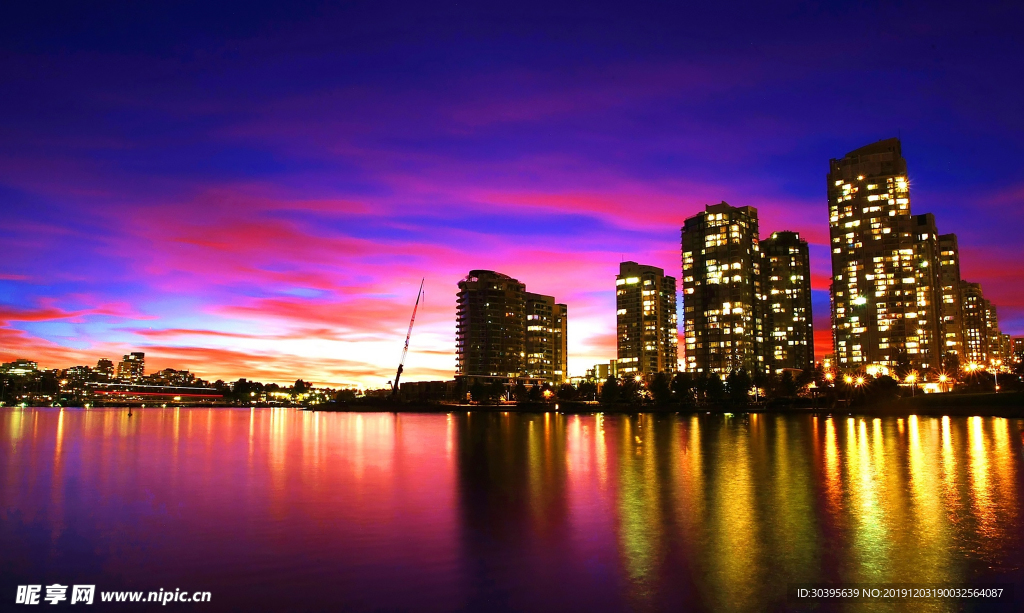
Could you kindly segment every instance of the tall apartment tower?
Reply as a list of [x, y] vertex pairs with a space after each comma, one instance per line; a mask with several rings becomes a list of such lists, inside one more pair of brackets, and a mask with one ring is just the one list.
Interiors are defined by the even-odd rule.
[[761, 241], [760, 248], [763, 258], [762, 268], [765, 297], [764, 305], [765, 357], [768, 366], [777, 373], [785, 369], [797, 369], [814, 368], [814, 347], [809, 255], [808, 243], [795, 232], [774, 232], [768, 239]]
[[1003, 336], [999, 327], [996, 307], [987, 299], [983, 301], [985, 313], [986, 335], [986, 364], [991, 365], [992, 361], [1003, 359]]
[[941, 306], [940, 310], [942, 331], [942, 350], [945, 355], [956, 355], [959, 360], [963, 361], [963, 312], [961, 292], [961, 279], [958, 242], [955, 234], [943, 234], [938, 236], [939, 252], [939, 271], [941, 291]]
[[524, 284], [506, 275], [488, 270], [472, 270], [467, 277], [460, 281], [457, 302], [457, 377], [504, 379], [520, 377], [524, 370], [525, 348], [525, 323], [526, 293]]
[[988, 311], [980, 284], [967, 282], [961, 282], [963, 350], [963, 354], [961, 358], [961, 367], [970, 364], [987, 364], [988, 352]]
[[144, 376], [145, 364], [144, 352], [133, 352], [123, 356], [122, 361], [118, 363], [117, 372], [117, 378], [128, 381], [136, 381], [140, 379]]
[[841, 159], [831, 159], [828, 177], [828, 192], [833, 281], [831, 290], [834, 348], [837, 364], [841, 368], [854, 368], [875, 364], [894, 367], [903, 355], [914, 365], [921, 368], [939, 367], [941, 359], [941, 333], [939, 307], [942, 298], [938, 269], [938, 236], [932, 215], [912, 215], [906, 165], [899, 139], [887, 139], [853, 151]]
[[554, 349], [553, 360], [554, 367], [552, 382], [556, 384], [566, 383], [569, 379], [567, 341], [568, 337], [567, 324], [568, 320], [567, 311], [567, 305], [563, 303], [556, 303], [553, 325], [553, 340], [552, 345]]
[[630, 261], [621, 263], [619, 273], [616, 278], [617, 328], [617, 361], [618, 373], [623, 376], [652, 375], [661, 372], [671, 373], [678, 370], [678, 331], [676, 305], [676, 282], [674, 277], [665, 275], [663, 269]]
[[565, 381], [567, 372], [566, 348], [567, 330], [567, 305], [556, 303], [555, 297], [532, 293], [525, 293], [525, 350], [524, 371], [525, 377], [542, 379], [553, 384], [560, 384]]
[[101, 376], [109, 379], [114, 378], [115, 369], [113, 361], [109, 359], [99, 359], [94, 372]]
[[726, 374], [735, 369], [746, 369], [749, 373], [765, 369], [763, 320], [761, 315], [763, 295], [757, 212], [754, 207], [733, 207], [723, 202], [706, 206], [704, 212], [686, 219], [682, 231], [683, 314], [685, 345], [685, 367], [686, 371]]

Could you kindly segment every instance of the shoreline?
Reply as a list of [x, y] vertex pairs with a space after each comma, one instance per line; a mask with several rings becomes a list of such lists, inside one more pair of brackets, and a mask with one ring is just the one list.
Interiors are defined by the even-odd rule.
[[384, 412], [403, 413], [440, 413], [463, 412], [504, 413], [542, 413], [553, 412], [565, 414], [735, 414], [854, 415], [870, 417], [904, 417], [912, 415], [936, 416], [1024, 418], [1024, 391], [981, 394], [959, 394], [943, 397], [921, 395], [914, 398], [902, 398], [885, 404], [823, 407], [738, 405], [722, 405], [699, 407], [675, 405], [639, 405], [572, 402], [487, 405], [482, 404], [394, 403], [336, 406], [308, 407], [301, 410], [313, 412], [339, 412], [362, 413]]

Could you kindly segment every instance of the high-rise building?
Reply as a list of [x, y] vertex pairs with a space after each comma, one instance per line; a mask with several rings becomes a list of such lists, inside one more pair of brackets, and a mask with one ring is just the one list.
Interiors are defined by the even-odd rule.
[[526, 316], [524, 373], [526, 377], [542, 379], [553, 384], [562, 384], [567, 377], [566, 344], [567, 305], [556, 303], [555, 297], [526, 292], [525, 297], [525, 312]]
[[674, 277], [665, 275], [663, 269], [630, 261], [620, 263], [620, 271], [616, 278], [617, 330], [617, 368], [620, 375], [640, 375], [647, 376], [663, 372], [672, 373], [678, 370], [678, 329], [676, 307], [676, 282]]
[[1018, 363], [1024, 361], [1024, 337], [1012, 337], [1010, 340], [1010, 352], [1013, 362]]
[[965, 282], [961, 282], [962, 313], [963, 355], [960, 366], [986, 364], [988, 359], [988, 324], [987, 317], [988, 311], [980, 284]]
[[762, 265], [764, 297], [765, 358], [768, 366], [777, 373], [785, 369], [797, 369], [814, 368], [814, 349], [809, 254], [808, 243], [795, 232], [776, 232], [759, 244], [763, 259]]
[[460, 281], [457, 302], [457, 376], [462, 377], [502, 379], [517, 378], [524, 372], [526, 320], [525, 315], [525, 284], [504, 274], [486, 270], [472, 270], [467, 277]]
[[997, 308], [987, 299], [983, 301], [985, 314], [986, 336], [986, 361], [988, 365], [995, 361], [1003, 359], [1003, 340], [998, 321]]
[[751, 373], [765, 369], [763, 320], [761, 315], [763, 294], [757, 211], [752, 207], [733, 207], [723, 202], [706, 206], [704, 212], [685, 220], [682, 232], [683, 313], [685, 346], [684, 357], [686, 371], [726, 374], [732, 370], [745, 369]]
[[109, 378], [113, 378], [115, 373], [113, 361], [105, 358], [98, 360], [95, 372], [102, 377]]
[[117, 378], [128, 381], [137, 381], [144, 376], [145, 364], [145, 354], [142, 352], [133, 352], [123, 356], [122, 361], [118, 364], [117, 373]]
[[887, 139], [853, 151], [841, 159], [831, 159], [828, 177], [828, 192], [833, 281], [831, 290], [834, 348], [838, 367], [895, 366], [904, 358], [917, 368], [939, 367], [942, 354], [940, 340], [943, 336], [940, 321], [941, 288], [938, 269], [938, 235], [932, 215], [912, 215], [906, 162], [898, 139]]
[[942, 350], [945, 355], [956, 355], [959, 359], [963, 359], [963, 312], [960, 285], [961, 279], [958, 242], [955, 234], [944, 234], [939, 236], [939, 256], [941, 299]]

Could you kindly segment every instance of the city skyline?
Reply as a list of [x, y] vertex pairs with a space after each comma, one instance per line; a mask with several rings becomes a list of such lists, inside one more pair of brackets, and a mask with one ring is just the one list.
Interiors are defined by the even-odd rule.
[[[801, 239], [799, 233], [787, 230], [775, 231], [765, 238], [760, 237], [757, 209], [750, 206], [734, 207], [723, 201], [714, 205], [704, 205], [704, 212], [688, 217], [682, 227], [682, 284], [678, 287], [674, 276], [664, 274], [662, 269], [629, 261], [620, 262], [616, 284], [618, 325], [616, 357], [618, 374], [628, 376], [634, 372], [650, 375], [660, 372], [672, 373], [677, 371], [702, 372], [706, 369], [724, 376], [730, 371], [740, 368], [753, 372], [768, 369], [781, 373], [781, 368], [805, 368], [794, 363], [792, 358], [781, 353], [781, 346], [773, 343], [772, 336], [781, 336], [798, 345], [808, 336], [798, 327], [796, 333], [790, 328], [788, 333], [773, 332], [772, 312], [784, 313], [786, 322], [799, 321], [810, 329], [814, 337], [820, 337], [820, 329], [815, 329], [803, 314], [809, 310], [810, 260], [807, 241]], [[900, 139], [890, 138], [859, 147], [841, 160], [833, 157], [828, 182], [833, 252], [831, 287], [835, 290], [837, 278], [842, 281], [846, 263], [836, 255], [839, 251], [835, 245], [849, 228], [850, 223], [860, 225], [859, 221], [847, 222], [844, 230], [838, 216], [837, 207], [852, 197], [848, 181], [854, 181], [851, 174], [862, 172], [859, 159], [873, 169], [881, 152], [895, 152], [895, 169], [886, 167], [882, 175], [889, 175], [888, 203], [901, 212], [892, 222], [909, 224], [906, 232], [892, 232], [892, 237], [907, 236], [910, 242], [889, 247], [886, 242], [882, 251], [877, 251], [881, 244], [870, 247], [876, 251], [857, 249], [849, 253], [862, 257], [899, 251], [898, 247], [924, 245], [925, 255], [918, 253], [918, 247], [913, 250], [914, 264], [908, 271], [924, 265], [929, 275], [927, 284], [920, 279], [915, 284], [917, 294], [924, 292], [934, 299], [928, 306], [934, 332], [931, 338], [931, 344], [941, 345], [940, 352], [952, 346], [951, 352], [962, 359], [961, 364], [972, 363], [987, 364], [986, 356], [1008, 352], [1011, 335], [1001, 331], [996, 314], [996, 305], [984, 298], [981, 285], [960, 278], [960, 253], [956, 234], [939, 234], [933, 214], [911, 215], [907, 164], [900, 154]], [[568, 321], [566, 304], [556, 303], [555, 297], [525, 291], [525, 284], [502, 273], [486, 270], [472, 270], [458, 285], [456, 317], [456, 367], [454, 376], [474, 379], [479, 376], [503, 379], [541, 380], [556, 385], [573, 377], [581, 377], [581, 372], [568, 372], [567, 332]], [[512, 359], [515, 363], [498, 363], [482, 365], [485, 360], [468, 371], [462, 364], [464, 352], [461, 328], [467, 311], [463, 308], [466, 283], [479, 281], [511, 284], [500, 293], [515, 293], [515, 306], [503, 306], [504, 310], [512, 309], [517, 313], [515, 329], [510, 335], [504, 326], [486, 334], [516, 345], [517, 349]], [[686, 308], [687, 295], [694, 293], [694, 250], [708, 247], [707, 257], [720, 256], [726, 259], [740, 254], [731, 252], [731, 243], [746, 245], [745, 266], [739, 260], [727, 267], [750, 271], [734, 277], [735, 284], [721, 278], [722, 273], [713, 272], [717, 265], [705, 269], [704, 258], [697, 268], [700, 272], [696, 283], [700, 305], [712, 298], [715, 305], [723, 299], [733, 300], [732, 304], [751, 304], [755, 308], [735, 308], [733, 312], [741, 314], [735, 323], [722, 324], [729, 332], [735, 324], [740, 345], [746, 345], [746, 349], [734, 349], [723, 352], [716, 350], [704, 357], [704, 351], [690, 346], [698, 338], [690, 339], [685, 335], [693, 334], [694, 324], [688, 320], [681, 351], [676, 350], [680, 333], [676, 318], [676, 308], [685, 310], [684, 321], [692, 316], [693, 306]], [[676, 342], [669, 344], [670, 339], [658, 337], [657, 346], [668, 345], [670, 349], [656, 349], [651, 365], [642, 369], [625, 363], [633, 353], [624, 345], [623, 318], [624, 284], [640, 280], [629, 275], [645, 275], [647, 286], [652, 284], [659, 305], [668, 299], [666, 292], [671, 293], [676, 299], [658, 309], [672, 309], [664, 315], [658, 315], [660, 330], [676, 330]], [[849, 360], [831, 351], [845, 344], [844, 336], [836, 337], [834, 333], [843, 313], [842, 291], [846, 285], [839, 284], [840, 297], [832, 296], [829, 314], [833, 321], [826, 330], [829, 336], [829, 345], [823, 347], [820, 342], [814, 343], [811, 366], [825, 358], [834, 358], [834, 365], [841, 370], [871, 367], [877, 364], [895, 365], [895, 356], [872, 340], [872, 353], [863, 359]], [[117, 379], [134, 380], [142, 376], [141, 353], [133, 351], [125, 354], [117, 366]], [[781, 304], [767, 304], [775, 300], [768, 295], [793, 292], [793, 302], [783, 308]], [[942, 370], [942, 361], [933, 357], [930, 363], [912, 359], [913, 366]], [[530, 320], [544, 318], [544, 333], [530, 334]], [[713, 287], [720, 287], [720, 281], [729, 287], [726, 297], [705, 295]], [[797, 275], [779, 282], [777, 276], [770, 276], [789, 266]], [[719, 328], [719, 324], [703, 322], [697, 326], [700, 336], [707, 334], [710, 328]], [[865, 234], [881, 235], [883, 231], [878, 225], [865, 223]], [[705, 310], [703, 318], [717, 322], [722, 312]], [[789, 257], [777, 271], [771, 263], [784, 253]], [[340, 385], [356, 385], [360, 387], [383, 387], [377, 381], [368, 385], [346, 381]], [[864, 204], [869, 200], [878, 200], [878, 196], [860, 195], [857, 203]], [[879, 335], [877, 323], [872, 323], [867, 329], [873, 337]], [[865, 219], [873, 211], [882, 207], [863, 207]], [[36, 362], [35, 357], [17, 356], [17, 360]], [[871, 181], [870, 177], [858, 176], [855, 182]], [[806, 353], [795, 359], [802, 365], [807, 358]], [[414, 377], [410, 381], [429, 381], [430, 377]], [[841, 165], [847, 178], [838, 180]], [[852, 155], [853, 171], [845, 168]], [[515, 371], [498, 374], [495, 368]], [[869, 190], [878, 189], [876, 185], [865, 184]], [[850, 287], [856, 292], [857, 282], [853, 280]], [[100, 357], [98, 364], [110, 361], [105, 357]], [[557, 332], [549, 326], [557, 320]], [[781, 243], [781, 248], [768, 247], [777, 242]], [[325, 381], [321, 384], [338, 384], [338, 381]], [[855, 214], [847, 212], [843, 216], [843, 220]], [[713, 258], [706, 262], [713, 265], [718, 261]], [[708, 283], [708, 274], [716, 278], [710, 280], [714, 285]], [[666, 283], [666, 290], [662, 292], [661, 283]], [[782, 289], [784, 283], [794, 289]], [[129, 372], [129, 376], [122, 376], [122, 370]], [[887, 227], [884, 238], [891, 235]], [[676, 358], [675, 364], [670, 364], [672, 356]], [[55, 367], [61, 371], [70, 366]], [[709, 358], [715, 361], [708, 368]], [[793, 318], [795, 307], [799, 316]], [[931, 269], [926, 268], [928, 263], [934, 264]], [[972, 317], [968, 310], [976, 309]], [[861, 218], [859, 209], [854, 216]], [[634, 301], [641, 301], [638, 293]], [[893, 275], [880, 274], [879, 278]], [[606, 363], [603, 355], [599, 362]], [[922, 230], [927, 234], [914, 234]], [[584, 365], [585, 371], [593, 370]]]
[[[1006, 333], [1024, 335], [1024, 272], [1017, 260], [1024, 188], [1018, 84], [991, 89], [1022, 68], [1011, 26], [997, 8], [887, 8], [882, 18], [858, 7], [824, 10], [749, 8], [744, 11], [697, 8], [683, 27], [670, 7], [646, 7], [638, 14], [602, 7], [574, 10], [546, 27], [500, 6], [471, 15], [454, 8], [433, 10], [424, 29], [415, 10], [399, 16], [368, 8], [349, 15], [316, 8], [234, 21], [230, 30], [208, 35], [193, 7], [172, 15], [145, 8], [41, 18], [14, 12], [2, 37], [11, 95], [1, 101], [0, 188], [7, 254], [0, 265], [0, 360], [33, 359], [48, 367], [68, 367], [143, 350], [155, 368], [186, 368], [212, 379], [308, 380], [379, 387], [394, 376], [419, 279], [427, 275], [425, 303], [418, 318], [404, 381], [448, 379], [456, 372], [452, 285], [471, 268], [500, 270], [569, 305], [569, 372], [575, 375], [616, 355], [615, 295], [608, 282], [623, 260], [634, 260], [679, 277], [678, 227], [710, 202], [756, 207], [764, 228], [795, 231], [809, 243], [817, 359], [829, 352], [829, 241], [824, 186], [829, 160], [879, 139], [902, 136], [916, 211], [932, 212], [942, 231], [956, 230], [962, 279], [981, 284]], [[854, 40], [865, 52], [862, 65], [836, 69], [833, 50]], [[139, 23], [159, 23], [162, 35], [140, 36]], [[972, 24], [985, 27], [983, 39], [969, 35]], [[474, 33], [481, 23], [492, 35], [483, 40]], [[210, 19], [230, 14], [212, 6]]]

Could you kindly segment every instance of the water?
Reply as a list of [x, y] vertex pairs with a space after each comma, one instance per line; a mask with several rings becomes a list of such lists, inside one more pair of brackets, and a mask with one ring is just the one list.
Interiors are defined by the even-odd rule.
[[[647, 611], [723, 611], [806, 610], [810, 605], [786, 599], [787, 585], [804, 582], [907, 583], [1011, 583], [1024, 603], [1024, 506], [1021, 437], [1024, 421], [998, 418], [863, 418], [765, 415], [573, 416], [550, 414], [316, 414], [287, 409], [142, 409], [127, 419], [124, 409], [0, 409], [0, 610], [13, 605], [16, 584], [96, 584], [98, 590], [210, 590], [211, 604], [168, 604], [171, 609], [213, 611]], [[985, 605], [964, 601], [921, 601], [900, 608], [890, 603], [824, 604], [818, 610], [988, 610]], [[108, 609], [141, 610], [121, 604]]]

